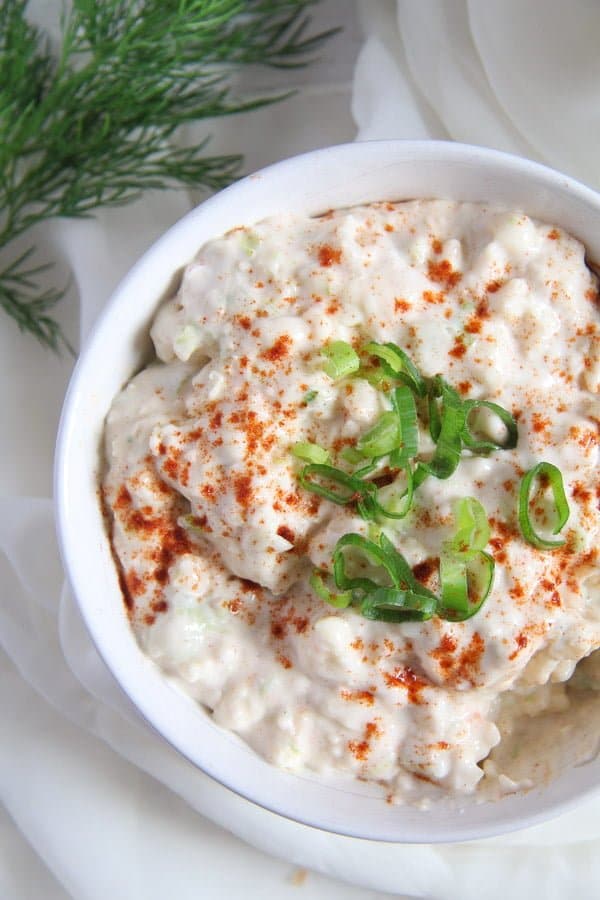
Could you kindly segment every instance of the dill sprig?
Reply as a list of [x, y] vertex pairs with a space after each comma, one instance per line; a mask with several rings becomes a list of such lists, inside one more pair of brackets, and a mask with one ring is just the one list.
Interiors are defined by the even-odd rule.
[[[174, 147], [171, 140], [177, 128], [185, 123], [250, 110], [278, 100], [289, 94], [239, 101], [232, 95], [231, 76], [236, 67], [259, 64], [288, 69], [304, 65], [333, 31], [307, 37], [310, 18], [306, 11], [316, 0], [75, 0], [61, 18], [61, 44], [54, 50], [47, 36], [26, 19], [27, 0], [4, 0], [0, 5], [0, 252], [10, 257], [10, 244], [39, 222], [54, 217], [87, 217], [97, 207], [125, 204], [147, 189], [193, 186], [214, 190], [229, 184], [240, 172], [242, 155], [214, 156], [203, 155], [208, 138], [195, 147]], [[0, 269], [0, 305], [19, 327], [56, 351], [66, 340], [51, 313], [64, 291], [40, 289], [38, 277], [48, 266], [31, 266], [32, 246]]]

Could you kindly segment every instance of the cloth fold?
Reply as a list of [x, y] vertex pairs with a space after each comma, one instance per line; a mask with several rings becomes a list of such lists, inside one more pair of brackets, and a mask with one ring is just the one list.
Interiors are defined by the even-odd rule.
[[[0, 699], [4, 724], [0, 753], [0, 798], [31, 847], [57, 879], [45, 895], [62, 898], [62, 887], [78, 900], [103, 900], [107, 897], [158, 900], [168, 892], [183, 900], [197, 896], [201, 878], [203, 896], [247, 896], [246, 888], [276, 891], [278, 897], [298, 896], [287, 864], [273, 860], [268, 869], [250, 848], [222, 828], [267, 853], [366, 888], [440, 900], [503, 899], [508, 883], [514, 900], [537, 893], [547, 898], [595, 898], [600, 880], [600, 800], [592, 800], [553, 822], [500, 838], [454, 846], [398, 846], [365, 842], [323, 833], [280, 818], [241, 799], [194, 768], [143, 721], [97, 654], [63, 578], [56, 547], [51, 498], [18, 496], [0, 500], [0, 671]], [[595, 148], [600, 137], [600, 119], [593, 99], [600, 75], [593, 37], [600, 32], [600, 6], [579, 0], [567, 5], [556, 0], [419, 0], [358, 0], [365, 38], [354, 73], [353, 110], [361, 138], [405, 137], [459, 139], [536, 157], [600, 187]], [[84, 338], [116, 283], [145, 248], [191, 205], [185, 194], [150, 195], [128, 208], [102, 212], [91, 222], [52, 223], [45, 236], [69, 266], [79, 300], [81, 333]], [[21, 429], [20, 444], [11, 444], [5, 471], [19, 473], [18, 484], [50, 483], [50, 446], [63, 392], [63, 368], [56, 377], [31, 379], [30, 396], [48, 410], [48, 422], [30, 424], [28, 402], [9, 405], [5, 428]], [[365, 897], [364, 891], [310, 879], [303, 891], [303, 897]], [[12, 366], [34, 354], [25, 338], [1, 334], [0, 357]], [[16, 900], [40, 894], [16, 893], [14, 881], [6, 895]], [[269, 132], [265, 133], [265, 160], [273, 153]], [[18, 452], [33, 441], [38, 455]], [[332, 94], [331, 109], [340, 101], [339, 85]], [[41, 862], [35, 884], [44, 878]]]

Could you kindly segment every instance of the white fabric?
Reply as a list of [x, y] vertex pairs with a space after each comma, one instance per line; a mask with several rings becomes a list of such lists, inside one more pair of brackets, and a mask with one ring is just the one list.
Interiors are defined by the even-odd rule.
[[[193, 768], [142, 722], [95, 652], [62, 579], [53, 532], [51, 494], [51, 446], [71, 362], [54, 360], [3, 321], [0, 331], [3, 449], [0, 482], [0, 676], [0, 796], [6, 811], [0, 818], [0, 896], [9, 900], [39, 898], [161, 900], [165, 897], [299, 897], [293, 865], [308, 867], [363, 886], [352, 889], [312, 873], [301, 889], [302, 898], [373, 898], [373, 889], [443, 900], [502, 899], [509, 889], [514, 900], [533, 896], [595, 898], [600, 880], [600, 801], [591, 802], [553, 822], [506, 837], [456, 846], [410, 848], [362, 842], [321, 833], [280, 819], [240, 799]], [[450, 137], [535, 156], [599, 187], [598, 147], [600, 117], [596, 100], [600, 66], [594, 40], [600, 32], [600, 6], [591, 0], [471, 0], [363, 0], [359, 5], [366, 37], [355, 70], [353, 109], [360, 137]], [[91, 222], [53, 224], [39, 233], [40, 254], [64, 260], [55, 277], [72, 272], [72, 289], [59, 311], [68, 334], [76, 340], [78, 308], [82, 333], [86, 334], [111, 289], [143, 249], [190, 205], [187, 196], [151, 196], [124, 210], [104, 212]], [[347, 72], [354, 34], [351, 22], [340, 67], [330, 55], [324, 70], [325, 86], [312, 85], [272, 116], [266, 115], [247, 132], [253, 168], [280, 156], [351, 136], [348, 89], [334, 75]], [[215, 149], [233, 152], [242, 143], [233, 119], [218, 133]], [[325, 4], [328, 21], [347, 17], [348, 3], [330, 0]], [[252, 849], [249, 844], [289, 861], [285, 864]]]
[[600, 139], [600, 114], [596, 98], [600, 79], [600, 61], [595, 44], [600, 28], [600, 4], [592, 0], [462, 0], [366, 0], [359, 5], [367, 38], [355, 70], [353, 109], [360, 139], [424, 137], [455, 140], [491, 147], [538, 159], [596, 187], [600, 187], [600, 167], [597, 150]]

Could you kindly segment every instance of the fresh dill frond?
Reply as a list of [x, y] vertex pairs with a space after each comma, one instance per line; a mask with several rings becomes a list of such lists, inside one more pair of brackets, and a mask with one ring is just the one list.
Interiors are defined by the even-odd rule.
[[[74, 0], [62, 17], [60, 46], [54, 51], [46, 35], [27, 20], [27, 0], [5, 0], [0, 6], [0, 252], [10, 257], [10, 243], [39, 222], [54, 217], [88, 217], [96, 207], [121, 205], [137, 198], [144, 190], [186, 186], [214, 190], [224, 187], [239, 175], [243, 156], [204, 156], [207, 140], [192, 148], [175, 148], [171, 141], [179, 125], [257, 108], [289, 94], [242, 101], [232, 96], [231, 75], [238, 67], [257, 64], [286, 68], [305, 65], [334, 30], [307, 38], [310, 17], [306, 11], [316, 0]], [[40, 292], [37, 277], [43, 269], [28, 267], [33, 246], [0, 270], [0, 305], [22, 329], [56, 351], [65, 340], [51, 312], [63, 291]]]

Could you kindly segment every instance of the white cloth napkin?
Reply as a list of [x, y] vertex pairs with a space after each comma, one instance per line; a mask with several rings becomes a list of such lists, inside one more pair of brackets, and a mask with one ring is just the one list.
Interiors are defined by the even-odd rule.
[[508, 151], [540, 160], [595, 187], [600, 187], [600, 111], [597, 100], [600, 77], [600, 57], [597, 51], [597, 37], [600, 32], [600, 4], [592, 0], [458, 0], [372, 0], [358, 4], [367, 38], [355, 70], [353, 105], [359, 139], [404, 138], [426, 138], [451, 139]]
[[[94, 650], [63, 580], [54, 540], [50, 494], [51, 444], [70, 363], [55, 361], [3, 324], [0, 337], [4, 434], [0, 502], [0, 708], [3, 714], [0, 747], [0, 797], [10, 818], [0, 819], [0, 896], [16, 900], [41, 897], [64, 900], [65, 891], [78, 900], [162, 900], [166, 894], [180, 898], [271, 895], [283, 898], [299, 895], [287, 864], [258, 865], [256, 852], [210, 823], [207, 818], [255, 847], [289, 861], [368, 888], [439, 900], [495, 900], [510, 892], [514, 900], [532, 896], [594, 898], [600, 881], [600, 801], [592, 801], [553, 822], [502, 838], [453, 846], [399, 846], [369, 843], [322, 833], [277, 817], [242, 800], [192, 767], [142, 722]], [[600, 8], [590, 0], [567, 4], [552, 0], [411, 0], [365, 0], [359, 4], [367, 37], [355, 70], [353, 109], [361, 137], [451, 137], [536, 156], [590, 183], [600, 185], [600, 169], [594, 157], [600, 130], [596, 98], [600, 73], [594, 38], [600, 31]], [[144, 248], [189, 207], [186, 196], [148, 196], [130, 208], [102, 213], [92, 222], [55, 224], [39, 233], [42, 248], [59, 254], [73, 274], [73, 289], [59, 311], [69, 335], [76, 336], [77, 299], [84, 335], [116, 283]], [[301, 897], [367, 897], [364, 892], [309, 877]], [[282, 130], [277, 117], [255, 147], [257, 164], [273, 158], [273, 136]], [[293, 147], [287, 130], [285, 153], [324, 143], [317, 123]], [[345, 100], [338, 86], [327, 103], [317, 91], [324, 111]], [[23, 841], [10, 830], [11, 819], [19, 827]]]

